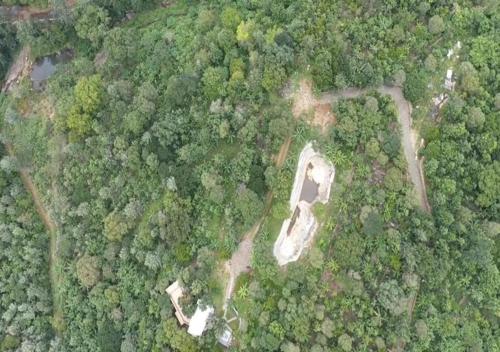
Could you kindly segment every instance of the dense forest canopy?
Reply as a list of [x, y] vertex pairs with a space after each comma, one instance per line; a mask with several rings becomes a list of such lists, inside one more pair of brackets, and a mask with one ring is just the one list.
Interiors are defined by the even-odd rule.
[[[0, 94], [1, 138], [0, 191], [0, 351], [211, 351], [224, 349], [217, 341], [226, 324], [223, 314], [226, 274], [223, 266], [257, 223], [250, 270], [238, 278], [230, 304], [238, 313], [237, 323], [231, 323], [234, 351], [500, 351], [500, 270], [500, 172], [499, 7], [495, 0], [359, 1], [188, 1], [104, 0], [88, 1], [2, 1], [2, 5], [28, 5], [25, 19], [0, 14], [0, 77], [5, 77], [11, 65], [19, 65], [18, 51], [29, 47], [30, 63], [68, 49], [73, 60], [58, 65], [41, 90], [33, 90], [28, 68], [15, 77], [16, 85]], [[280, 268], [271, 251], [283, 220], [289, 217], [288, 203], [299, 152], [309, 140], [335, 165], [336, 175], [329, 203], [313, 207], [321, 225], [311, 245], [298, 261]], [[430, 212], [420, 208], [408, 172], [395, 100], [377, 90], [380, 86], [399, 87], [412, 105], [413, 126], [423, 140], [417, 157], [424, 170]], [[334, 118], [325, 130], [309, 122], [314, 116], [294, 116], [293, 101], [301, 81], [311, 82], [316, 93], [363, 87], [364, 93], [353, 99], [341, 99], [326, 110]], [[202, 337], [194, 338], [176, 321], [166, 288], [177, 279], [186, 290], [181, 302], [185, 313], [192, 316], [198, 304], [215, 306], [215, 313]], [[452, 70], [453, 90], [442, 87], [448, 70]], [[446, 93], [446, 99], [438, 108], [432, 99]]]

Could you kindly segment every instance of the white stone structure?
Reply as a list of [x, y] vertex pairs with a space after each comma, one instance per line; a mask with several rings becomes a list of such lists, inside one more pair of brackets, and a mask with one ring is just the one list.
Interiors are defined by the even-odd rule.
[[316, 202], [327, 203], [329, 198], [331, 186], [335, 174], [335, 170], [332, 164], [326, 160], [312, 148], [312, 144], [308, 143], [301, 152], [290, 199], [290, 209], [292, 216], [283, 222], [278, 238], [275, 243], [273, 253], [277, 260], [279, 265], [284, 265], [290, 262], [295, 261], [299, 258], [303, 250], [310, 244], [315, 232], [319, 225], [312, 212], [311, 208]]
[[446, 75], [444, 86], [447, 89], [451, 91], [453, 90], [455, 86], [455, 82], [453, 79], [453, 71], [452, 69], [448, 69]]
[[201, 309], [198, 301], [198, 306], [193, 316], [191, 317], [188, 330], [188, 333], [193, 336], [198, 337], [202, 335], [206, 327], [209, 318], [214, 312], [214, 308], [210, 306], [205, 307], [205, 309]]
[[178, 281], [176, 281], [170, 285], [166, 290], [166, 293], [170, 295], [170, 299], [175, 309], [175, 315], [181, 325], [185, 325], [189, 324], [190, 320], [187, 316], [185, 316], [179, 303], [179, 299], [183, 296], [183, 291]]
[[227, 348], [229, 348], [232, 342], [232, 331], [228, 325], [224, 330], [222, 334], [219, 336], [218, 341], [220, 344]]
[[[296, 173], [290, 199], [290, 210], [293, 212], [301, 197], [304, 183], [306, 177], [315, 183], [319, 185], [317, 197], [311, 203], [318, 201], [324, 204], [328, 202], [330, 192], [331, 184], [334, 178], [335, 170], [332, 164], [324, 159], [322, 155], [313, 150], [312, 143], [308, 143], [304, 148], [300, 154]], [[309, 164], [313, 166], [312, 168], [308, 168]]]
[[214, 313], [213, 307], [209, 306], [205, 307], [205, 309], [201, 309], [199, 303], [194, 315], [190, 318], [184, 315], [182, 308], [179, 303], [179, 299], [183, 296], [183, 290], [178, 281], [173, 282], [166, 290], [175, 309], [175, 314], [178, 320], [181, 325], [188, 325], [188, 333], [193, 336], [197, 337], [201, 336], [211, 315]]

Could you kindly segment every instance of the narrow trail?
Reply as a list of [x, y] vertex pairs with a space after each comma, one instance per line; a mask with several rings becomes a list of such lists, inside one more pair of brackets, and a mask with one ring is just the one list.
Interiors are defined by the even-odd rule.
[[30, 58], [30, 49], [28, 45], [22, 48], [17, 57], [10, 67], [1, 90], [2, 93], [8, 93], [12, 87], [18, 84], [21, 77], [25, 76], [28, 72], [31, 66], [29, 58]]
[[278, 168], [280, 168], [283, 166], [284, 162], [286, 159], [291, 144], [292, 138], [288, 137], [281, 146], [278, 154], [276, 158], [275, 163]]
[[[243, 238], [239, 245], [237, 250], [233, 254], [230, 260], [226, 261], [224, 265], [226, 272], [230, 275], [226, 286], [224, 298], [224, 311], [226, 311], [229, 302], [233, 293], [237, 279], [240, 274], [251, 271], [251, 258], [253, 247], [253, 241], [271, 207], [273, 195], [272, 191], [269, 191], [266, 196], [264, 212], [260, 219], [254, 224], [250, 230], [243, 235]], [[289, 136], [282, 144], [275, 160], [275, 163], [278, 168], [282, 167], [286, 159], [292, 140]]]
[[[421, 208], [430, 214], [431, 208], [427, 196], [425, 181], [423, 173], [423, 159], [418, 159], [417, 132], [412, 129], [411, 108], [411, 104], [405, 99], [401, 88], [392, 86], [381, 86], [376, 89], [381, 95], [389, 95], [396, 104], [398, 120], [401, 127], [402, 134], [401, 141], [408, 166], [408, 172], [417, 194]], [[306, 112], [313, 108], [316, 109], [323, 104], [329, 104], [333, 105], [341, 99], [350, 99], [359, 97], [369, 92], [369, 89], [348, 88], [342, 91], [334, 92], [325, 92], [317, 99], [310, 93], [306, 93], [307, 99], [295, 100], [301, 103], [306, 102], [306, 106], [302, 106], [297, 109], [301, 112]], [[409, 322], [413, 321], [413, 314], [417, 299], [420, 285], [408, 302], [408, 312]], [[401, 352], [405, 350], [406, 342], [401, 341], [396, 344], [394, 352]], [[300, 84], [302, 92], [303, 91], [311, 88], [311, 84], [303, 80]]]
[[[411, 109], [411, 105], [404, 97], [401, 88], [397, 87], [382, 86], [376, 89], [381, 95], [389, 95], [395, 103], [398, 113], [397, 114], [402, 133], [401, 142], [406, 160], [408, 165], [408, 173], [416, 191], [420, 206], [424, 210], [429, 213], [432, 211], [427, 197], [424, 175], [423, 177], [422, 165], [418, 158], [417, 133], [412, 128]], [[359, 97], [369, 92], [367, 89], [360, 89], [351, 88], [337, 92], [328, 92], [321, 95], [319, 99], [319, 103], [328, 103], [333, 104], [343, 98], [350, 99]]]
[[238, 247], [237, 251], [233, 253], [231, 259], [225, 262], [225, 268], [229, 275], [229, 279], [226, 286], [224, 301], [224, 311], [226, 311], [228, 303], [232, 295], [237, 279], [241, 273], [248, 272], [250, 269], [252, 249], [253, 249], [253, 240], [259, 229], [263, 219], [262, 217], [244, 236]]
[[[58, 14], [54, 11], [55, 9], [50, 7], [44, 8], [38, 8], [34, 6], [29, 6], [27, 5], [23, 6], [0, 6], [0, 24], [2, 20], [11, 22], [24, 21], [48, 22], [54, 21], [58, 19]], [[64, 5], [69, 9], [76, 5], [76, 0], [65, 0]]]
[[[50, 215], [45, 205], [44, 205], [38, 189], [34, 183], [30, 174], [27, 168], [19, 168], [19, 173], [22, 183], [31, 196], [37, 213], [42, 221], [46, 229], [49, 236], [49, 255], [48, 257], [49, 275], [51, 283], [51, 289], [53, 304], [53, 326], [56, 333], [60, 336], [59, 326], [58, 322], [62, 322], [62, 310], [61, 305], [58, 299], [56, 285], [58, 281], [58, 275], [56, 269], [56, 265], [57, 257], [56, 253], [57, 249], [57, 227], [56, 223]], [[20, 79], [28, 72], [30, 65], [30, 47], [24, 47], [19, 53], [17, 58], [13, 63], [10, 68], [1, 90], [2, 93], [7, 93], [16, 86]], [[15, 153], [12, 145], [8, 142], [4, 143], [8, 156], [15, 158]]]
[[[401, 127], [402, 135], [401, 140], [405, 157], [408, 164], [408, 173], [417, 193], [421, 208], [427, 212], [432, 211], [428, 202], [422, 168], [423, 164], [418, 158], [417, 149], [417, 133], [411, 128], [411, 105], [404, 97], [400, 87], [382, 86], [376, 89], [381, 95], [388, 95], [394, 100], [398, 113], [398, 119]], [[314, 109], [315, 114], [311, 124], [316, 125], [324, 132], [328, 125], [335, 122], [335, 116], [323, 108], [328, 105], [333, 105], [341, 99], [350, 99], [359, 97], [369, 92], [368, 89], [349, 88], [338, 92], [325, 92], [317, 99], [312, 92], [312, 86], [310, 82], [304, 80], [300, 82], [299, 89], [287, 98], [293, 98], [292, 112], [295, 118]], [[235, 287], [236, 281], [239, 275], [250, 270], [253, 240], [270, 208], [272, 200], [272, 192], [268, 192], [264, 214], [244, 236], [238, 247], [237, 251], [233, 253], [231, 259], [225, 262], [225, 269], [230, 276], [226, 286], [224, 301], [224, 311], [226, 311]], [[276, 167], [282, 167], [287, 156], [293, 138], [288, 137], [282, 145], [275, 159]], [[415, 305], [417, 293], [414, 296], [409, 311], [411, 317]]]
[[[57, 259], [56, 253], [57, 241], [57, 226], [56, 224], [49, 214], [41, 199], [38, 189], [33, 182], [31, 176], [26, 168], [19, 168], [19, 174], [25, 189], [29, 192], [35, 206], [36, 211], [43, 223], [49, 235], [49, 254], [48, 259], [49, 275], [51, 282], [51, 288], [53, 300], [54, 321], [60, 321], [62, 318], [62, 310], [58, 302], [57, 298], [56, 282], [58, 282], [56, 268], [55, 264]], [[8, 155], [15, 158], [14, 150], [10, 144], [6, 143], [5, 145]], [[56, 332], [59, 333], [59, 332], [56, 328]]]

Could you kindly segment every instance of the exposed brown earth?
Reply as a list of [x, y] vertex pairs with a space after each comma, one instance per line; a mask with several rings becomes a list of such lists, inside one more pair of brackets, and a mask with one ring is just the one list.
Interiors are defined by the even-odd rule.
[[325, 133], [330, 125], [335, 123], [336, 119], [332, 111], [332, 107], [330, 103], [319, 100], [313, 94], [311, 81], [305, 80], [301, 80], [299, 83], [299, 87], [293, 95], [293, 105], [292, 112], [295, 118], [301, 117], [301, 115], [313, 112], [312, 118], [310, 121], [311, 124], [320, 128], [323, 133]]
[[11, 66], [6, 76], [6, 78], [1, 90], [1, 92], [6, 93], [10, 91], [12, 87], [19, 83], [21, 78], [28, 74], [31, 66], [30, 57], [30, 49], [27, 45], [19, 52], [18, 56]]
[[[236, 252], [234, 252], [230, 260], [226, 261], [224, 265], [229, 277], [226, 287], [224, 299], [224, 310], [226, 311], [228, 303], [233, 293], [237, 278], [241, 273], [248, 272], [251, 268], [251, 258], [253, 246], [253, 240], [271, 206], [273, 196], [271, 191], [269, 191], [266, 196], [264, 212], [262, 216], [243, 237], [243, 239], [240, 243]], [[286, 159], [292, 141], [291, 137], [288, 137], [281, 146], [278, 154], [275, 159], [275, 163], [278, 168], [282, 167]]]
[[283, 166], [284, 162], [285, 161], [292, 141], [291, 137], [288, 137], [281, 146], [278, 154], [275, 160], [275, 163], [278, 168], [280, 168]]

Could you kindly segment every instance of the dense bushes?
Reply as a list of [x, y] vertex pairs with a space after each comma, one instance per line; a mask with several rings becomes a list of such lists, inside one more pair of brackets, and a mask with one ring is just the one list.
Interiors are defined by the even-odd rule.
[[17, 42], [15, 32], [13, 27], [9, 25], [1, 25], [0, 28], [0, 77], [3, 82], [3, 79], [8, 70], [10, 63], [14, 53], [17, 46]]
[[[231, 4], [178, 2], [147, 11], [155, 1], [102, 1], [81, 4], [70, 15], [47, 26], [26, 23], [18, 27], [18, 38], [38, 55], [70, 45], [77, 57], [51, 77], [47, 89], [32, 101], [50, 102], [51, 121], [39, 117], [47, 112], [31, 105], [28, 87], [9, 97], [2, 139], [12, 143], [18, 159], [3, 157], [0, 166], [10, 172], [19, 166], [30, 167], [60, 227], [56, 254], [60, 281], [55, 289], [64, 306], [52, 323], [61, 335], [51, 340], [53, 351], [181, 351], [214, 350], [215, 328], [196, 341], [177, 325], [164, 288], [179, 278], [186, 289], [185, 310], [192, 313], [198, 300], [220, 309], [223, 294], [222, 263], [234, 252], [242, 236], [263, 213], [267, 191], [273, 191], [273, 204], [256, 239], [251, 273], [238, 282], [234, 301], [243, 319], [242, 330], [235, 329], [235, 350], [276, 351], [384, 350], [401, 348], [414, 351], [498, 350], [496, 314], [498, 310], [498, 243], [499, 106], [494, 12], [488, 7], [475, 7], [466, 1], [452, 13], [448, 5], [407, 2], [242, 2]], [[0, 238], [8, 250], [0, 253], [2, 282], [0, 347], [5, 350], [35, 344], [46, 351], [52, 334], [50, 323], [51, 308], [47, 275], [47, 241], [14, 172], [1, 178], [4, 230]], [[393, 101], [372, 91], [360, 99], [339, 102], [334, 109], [336, 123], [325, 136], [292, 118], [289, 105], [281, 98], [281, 89], [296, 71], [310, 75], [319, 90], [390, 83], [403, 87], [406, 97], [416, 106], [430, 106], [431, 83], [443, 80], [445, 48], [462, 39], [461, 61], [456, 66], [457, 89], [434, 120], [421, 113], [419, 124], [423, 125], [425, 168], [432, 215], [415, 207], [414, 194], [407, 177]], [[272, 244], [288, 208], [287, 203], [295, 165], [293, 161], [306, 140], [313, 140], [335, 164], [337, 175], [330, 204], [315, 210], [323, 220], [321, 230], [305, 257], [281, 271], [271, 253]], [[277, 170], [273, 161], [284, 139], [293, 135], [292, 151], [284, 167]], [[128, 10], [138, 11], [132, 20], [122, 19]]]
[[48, 350], [50, 340], [52, 336], [51, 322], [52, 304], [49, 275], [48, 250], [49, 237], [35, 211], [29, 194], [24, 190], [18, 174], [10, 171], [4, 171], [5, 154], [1, 162], [2, 170], [0, 174], [0, 245], [2, 249], [0, 253], [0, 351], [19, 350]]

